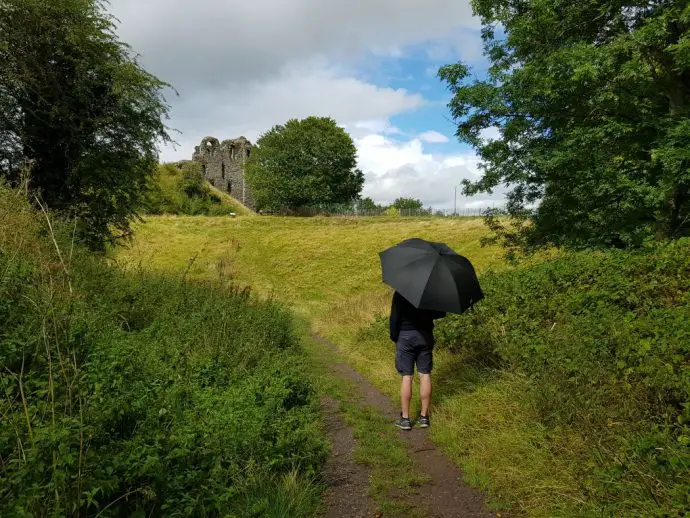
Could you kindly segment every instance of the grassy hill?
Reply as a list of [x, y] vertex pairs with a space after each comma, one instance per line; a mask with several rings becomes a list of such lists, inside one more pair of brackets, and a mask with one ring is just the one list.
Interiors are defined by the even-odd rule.
[[502, 265], [501, 251], [480, 246], [480, 240], [486, 232], [480, 219], [463, 220], [382, 218], [285, 218], [268, 216], [259, 218], [192, 218], [172, 216], [151, 217], [136, 229], [137, 235], [134, 247], [119, 254], [118, 258], [134, 264], [143, 261], [156, 271], [177, 271], [187, 267], [189, 259], [196, 258], [188, 271], [189, 278], [207, 279], [215, 275], [218, 268], [225, 268], [235, 280], [249, 284], [265, 296], [275, 295], [288, 302], [299, 312], [311, 316], [324, 315], [341, 301], [372, 314], [387, 304], [388, 289], [381, 283], [377, 252], [411, 235], [448, 242], [469, 254], [480, 272]]
[[215, 216], [228, 215], [232, 213], [239, 215], [249, 215], [253, 212], [243, 205], [236, 199], [212, 186], [203, 177], [198, 164], [188, 161], [164, 164], [159, 166], [157, 173], [153, 179], [147, 201], [142, 211], [151, 214], [206, 215]]
[[314, 218], [205, 218], [157, 217], [138, 227], [135, 246], [117, 257], [128, 264], [145, 264], [158, 273], [186, 271], [190, 279], [209, 279], [223, 272], [236, 283], [250, 283], [263, 295], [283, 300], [311, 322], [313, 328], [340, 345], [348, 360], [394, 398], [399, 382], [392, 365], [393, 349], [385, 329], [390, 290], [381, 284], [377, 252], [403, 239], [414, 236], [446, 242], [475, 263], [489, 296], [473, 314], [447, 320], [439, 330], [440, 343], [435, 360], [434, 440], [465, 469], [468, 480], [489, 490], [495, 506], [505, 505], [533, 516], [670, 516], [688, 511], [689, 460], [687, 455], [688, 359], [688, 242], [634, 254], [620, 252], [545, 255], [518, 267], [507, 267], [499, 250], [479, 246], [486, 229], [479, 220], [374, 218], [370, 219]]

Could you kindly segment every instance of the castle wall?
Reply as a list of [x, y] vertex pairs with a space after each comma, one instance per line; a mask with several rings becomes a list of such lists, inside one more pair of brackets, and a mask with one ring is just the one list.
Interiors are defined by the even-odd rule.
[[250, 189], [246, 182], [244, 173], [246, 162], [251, 152], [252, 145], [245, 137], [220, 142], [215, 137], [205, 137], [200, 145], [195, 147], [193, 160], [200, 163], [204, 177], [217, 188], [228, 193], [245, 205], [253, 209], [255, 205]]

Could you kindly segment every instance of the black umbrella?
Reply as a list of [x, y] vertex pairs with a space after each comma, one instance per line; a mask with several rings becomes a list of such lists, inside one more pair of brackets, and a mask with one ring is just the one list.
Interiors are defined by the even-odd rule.
[[380, 253], [383, 277], [383, 282], [392, 287], [413, 305], [419, 309], [437, 310], [452, 313], [462, 313], [484, 297], [473, 266], [468, 259], [458, 254], [443, 243], [428, 242], [414, 237]]

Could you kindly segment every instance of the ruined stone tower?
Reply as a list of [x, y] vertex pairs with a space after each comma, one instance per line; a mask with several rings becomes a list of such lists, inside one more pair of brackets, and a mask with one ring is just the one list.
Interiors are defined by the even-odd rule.
[[248, 207], [254, 209], [254, 202], [250, 189], [245, 180], [245, 164], [251, 153], [252, 145], [245, 137], [220, 142], [215, 137], [205, 137], [200, 145], [196, 146], [192, 159], [201, 165], [203, 176], [215, 187], [228, 193]]

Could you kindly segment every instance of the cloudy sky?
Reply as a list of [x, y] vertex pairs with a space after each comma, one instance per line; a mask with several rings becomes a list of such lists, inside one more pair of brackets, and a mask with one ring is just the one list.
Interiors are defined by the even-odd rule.
[[[301, 118], [312, 115], [333, 117], [350, 132], [357, 144], [359, 164], [367, 177], [363, 194], [379, 202], [391, 202], [398, 196], [414, 197], [435, 208], [453, 208], [454, 188], [463, 178], [477, 178], [479, 168], [473, 151], [454, 137], [455, 130], [446, 106], [450, 95], [436, 76], [438, 66], [460, 60], [471, 63], [478, 75], [485, 70], [478, 19], [473, 16], [467, 0], [111, 0], [110, 10], [119, 20], [119, 34], [139, 55], [145, 68], [174, 86], [179, 95], [167, 95], [172, 108], [170, 126], [182, 132], [175, 137], [179, 146], [162, 149], [162, 161], [187, 159], [204, 136], [211, 135], [223, 139], [243, 135], [253, 141], [272, 126], [294, 117]], [[475, 207], [500, 204], [501, 195], [480, 195], [468, 200], [458, 192], [458, 207]]]

